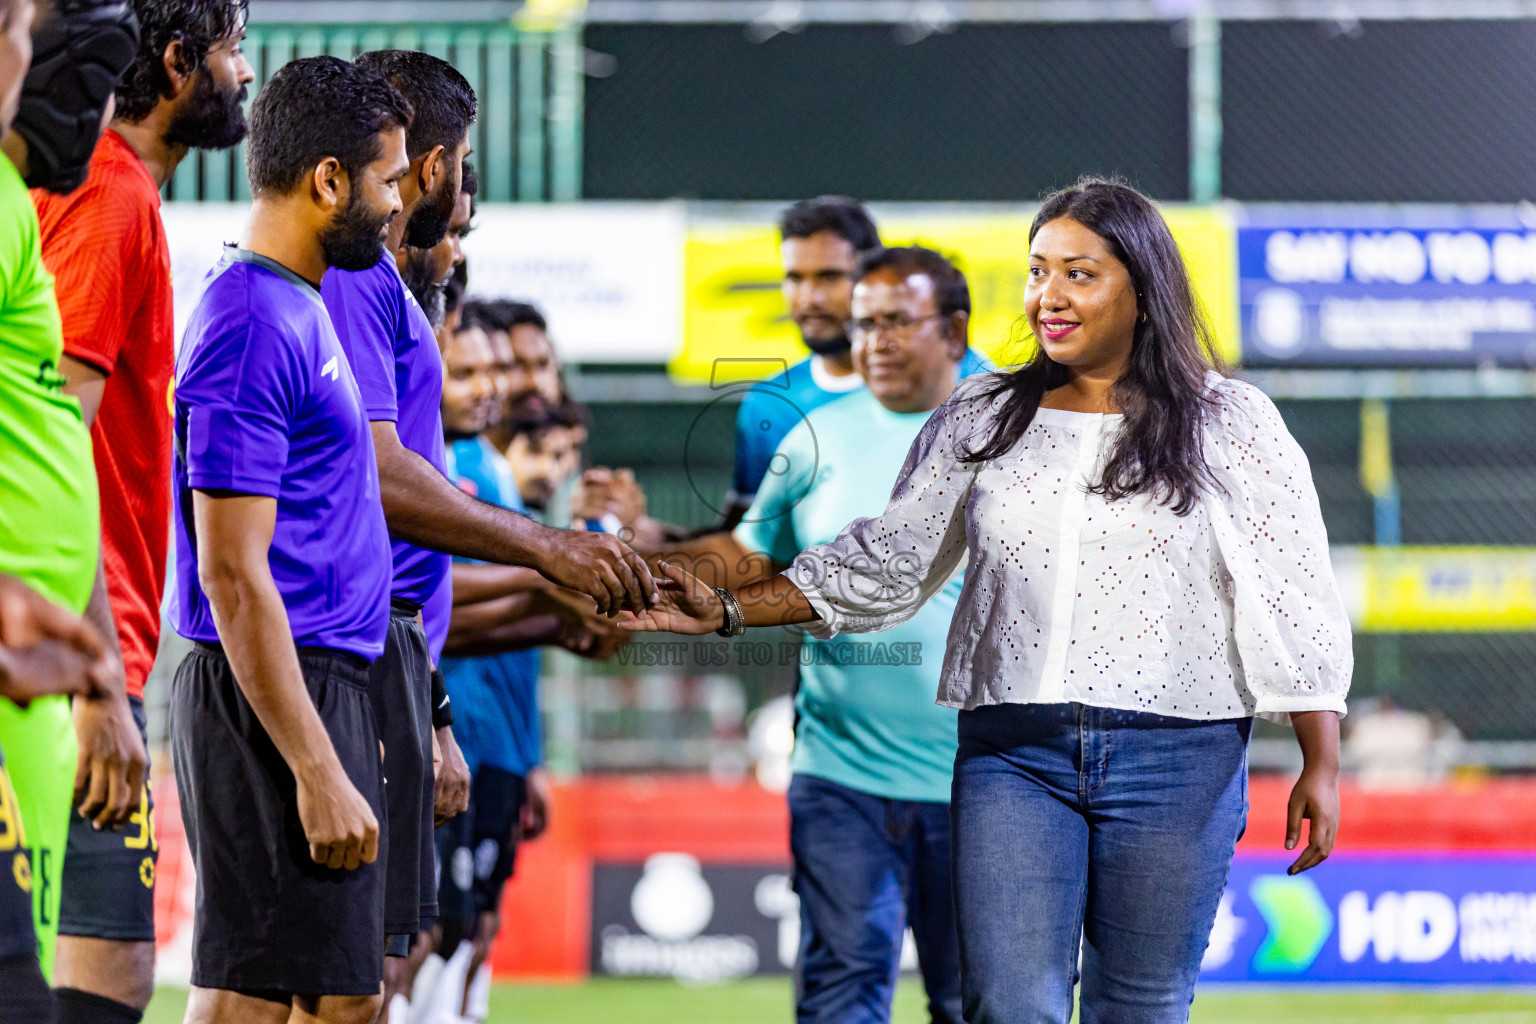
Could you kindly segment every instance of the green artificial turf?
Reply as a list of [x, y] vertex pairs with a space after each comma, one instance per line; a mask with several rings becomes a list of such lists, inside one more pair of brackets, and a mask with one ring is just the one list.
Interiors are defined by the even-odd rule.
[[[761, 979], [704, 988], [687, 988], [670, 981], [600, 979], [577, 985], [501, 985], [494, 989], [490, 1024], [791, 1024], [791, 988], [788, 979]], [[1300, 1024], [1345, 1024], [1387, 1022], [1398, 1024], [1536, 1024], [1536, 989], [1352, 988], [1212, 987], [1203, 989], [1193, 1008], [1192, 1024], [1250, 1024], [1254, 1022], [1296, 1022]], [[144, 1024], [180, 1024], [186, 992], [164, 987], [157, 991]], [[926, 1024], [920, 987], [905, 981], [898, 991], [893, 1024]]]

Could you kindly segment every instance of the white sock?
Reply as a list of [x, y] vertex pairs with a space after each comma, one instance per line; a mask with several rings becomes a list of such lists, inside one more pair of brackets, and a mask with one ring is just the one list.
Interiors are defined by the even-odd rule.
[[445, 960], [437, 953], [431, 953], [426, 958], [417, 972], [410, 997], [410, 1009], [408, 1017], [391, 1020], [391, 1024], [423, 1024], [426, 1017], [426, 1009], [431, 1003], [445, 965]]
[[424, 1014], [419, 1020], [419, 1024], [457, 1024], [460, 1020], [460, 1009], [464, 998], [468, 967], [474, 951], [471, 942], [464, 941], [446, 962], [430, 997], [419, 1010]]
[[492, 978], [489, 963], [482, 963], [470, 984], [468, 994], [466, 1019], [475, 1022], [485, 1022], [489, 1015], [489, 1004]]
[[390, 1000], [387, 1017], [389, 1024], [408, 1024], [410, 1011], [409, 1001], [403, 993], [396, 993]]

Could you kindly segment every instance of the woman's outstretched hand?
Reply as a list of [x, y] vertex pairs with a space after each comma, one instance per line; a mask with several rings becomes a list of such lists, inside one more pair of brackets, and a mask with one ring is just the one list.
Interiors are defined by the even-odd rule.
[[637, 631], [669, 632], [687, 635], [701, 635], [715, 631], [724, 625], [724, 607], [718, 595], [695, 576], [670, 563], [659, 562], [660, 575], [656, 580], [659, 602], [640, 616], [624, 611], [616, 622], [622, 628]]

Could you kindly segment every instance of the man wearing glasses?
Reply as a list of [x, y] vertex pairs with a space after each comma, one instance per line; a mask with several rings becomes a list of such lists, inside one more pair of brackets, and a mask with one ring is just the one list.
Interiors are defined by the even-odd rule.
[[[810, 354], [774, 379], [751, 388], [738, 409], [735, 440], [736, 452], [732, 489], [720, 529], [732, 530], [741, 520], [766, 476], [778, 469], [772, 458], [780, 442], [810, 411], [865, 386], [855, 369], [847, 329], [856, 268], [861, 255], [879, 248], [882, 243], [875, 223], [860, 201], [844, 196], [824, 196], [795, 203], [780, 217], [782, 288], [788, 312]], [[988, 369], [983, 357], [968, 350], [959, 370], [962, 376]]]
[[[934, 1023], [961, 1022], [958, 952], [951, 896], [949, 795], [956, 740], [955, 712], [935, 704], [946, 638], [961, 583], [959, 574], [906, 623], [881, 633], [878, 642], [841, 636], [808, 640], [800, 653], [801, 681], [796, 700], [798, 725], [788, 797], [795, 884], [801, 911], [796, 1017], [801, 1024], [862, 1024], [888, 1021], [906, 930], [911, 927]], [[936, 251], [914, 247], [867, 251], [849, 271], [852, 319], [846, 326], [852, 365], [862, 386], [809, 412], [783, 439], [743, 521], [731, 532], [701, 537], [663, 555], [712, 585], [733, 589], [783, 569], [805, 548], [831, 540], [854, 518], [880, 515], [913, 442], [933, 411], [950, 396], [967, 353], [970, 293], [964, 275]]]

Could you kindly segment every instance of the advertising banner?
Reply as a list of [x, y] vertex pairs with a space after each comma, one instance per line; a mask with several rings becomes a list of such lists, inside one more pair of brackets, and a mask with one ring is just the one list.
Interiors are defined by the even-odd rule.
[[[685, 983], [711, 983], [754, 974], [781, 974], [793, 971], [800, 941], [799, 899], [792, 887], [788, 864], [753, 865], [705, 863], [686, 853], [657, 853], [640, 865], [597, 862], [593, 869], [591, 974], [671, 977]], [[909, 929], [905, 937], [900, 966], [903, 971], [917, 970], [915, 946]]]
[[591, 973], [622, 976], [663, 976], [694, 983], [716, 982], [762, 973], [783, 973], [793, 967], [798, 939], [798, 900], [790, 888], [788, 866], [705, 864], [687, 853], [657, 853], [640, 865], [598, 863], [593, 868]]
[[1392, 546], [1370, 547], [1335, 546], [1330, 557], [1356, 633], [1497, 632], [1524, 632], [1536, 630], [1536, 548], [1491, 546]]
[[1433, 982], [1472, 985], [1536, 982], [1536, 855], [1427, 854], [1339, 854], [1319, 868], [1298, 876], [1286, 876], [1287, 858], [1239, 857], [1234, 862], [1201, 970], [1201, 981], [1324, 982]]
[[[682, 329], [684, 205], [675, 203], [587, 203], [579, 204], [482, 204], [463, 248], [470, 267], [470, 296], [531, 301], [543, 311], [562, 359], [570, 362], [665, 363], [675, 355]], [[172, 264], [177, 339], [202, 292], [202, 280], [219, 259], [224, 242], [237, 242], [250, 212], [247, 204], [167, 203], [163, 208]]]
[[[1201, 970], [1202, 982], [1369, 983], [1536, 984], [1536, 857], [1530, 854], [1359, 852], [1334, 856], [1324, 867], [1293, 878], [1284, 872], [1290, 858], [1240, 855], [1234, 861]], [[792, 970], [799, 941], [798, 899], [791, 889], [787, 866], [708, 863], [682, 853], [658, 853], [641, 864], [598, 863], [594, 866], [590, 968], [593, 974], [672, 977], [691, 984]], [[916, 967], [909, 937], [902, 967]]]
[[[719, 383], [717, 360], [736, 361], [745, 368], [778, 358], [793, 363], [807, 355], [780, 295], [779, 235], [771, 224], [714, 223], [690, 226], [687, 239], [682, 350], [669, 366], [674, 378], [691, 383]], [[946, 254], [966, 273], [972, 294], [971, 343], [1000, 367], [1026, 359], [1032, 347], [1026, 333], [1019, 330], [1027, 272], [1028, 236], [1033, 210], [1013, 212], [982, 211], [941, 215], [903, 216], [880, 220], [881, 235], [887, 244], [922, 244]], [[1235, 242], [1230, 217], [1225, 208], [1167, 207], [1163, 211], [1185, 255], [1225, 357], [1234, 361], [1238, 353], [1237, 290], [1233, 257]]]
[[637, 203], [486, 204], [479, 207], [473, 231], [464, 241], [470, 296], [531, 301], [545, 313], [558, 354], [567, 362], [665, 363], [675, 355], [681, 330], [681, 303], [686, 215], [682, 203]]
[[1492, 210], [1459, 207], [1325, 209], [1303, 208], [1250, 208], [1237, 234], [1244, 360], [1251, 365], [1474, 365], [1490, 362], [1536, 365], [1536, 230], [1529, 230], [1513, 208]]

